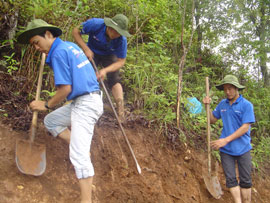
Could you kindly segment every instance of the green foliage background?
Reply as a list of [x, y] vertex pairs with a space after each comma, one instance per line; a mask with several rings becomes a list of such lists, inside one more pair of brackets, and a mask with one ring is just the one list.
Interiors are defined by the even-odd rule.
[[[122, 70], [126, 102], [134, 108], [134, 113], [143, 115], [159, 130], [167, 136], [171, 136], [167, 129], [176, 126], [176, 105], [178, 78], [178, 71], [180, 59], [183, 53], [180, 40], [182, 26], [181, 22], [184, 4], [187, 1], [187, 11], [185, 16], [183, 43], [188, 44], [192, 31], [192, 1], [174, 0], [71, 0], [13, 0], [1, 1], [1, 22], [5, 22], [6, 18], [11, 18], [17, 11], [18, 15], [17, 34], [26, 26], [28, 21], [34, 18], [41, 18], [49, 23], [59, 26], [63, 31], [62, 40], [73, 41], [71, 34], [73, 28], [89, 18], [96, 17], [111, 17], [118, 13], [123, 13], [129, 18], [131, 38], [128, 39], [128, 53], [126, 65]], [[264, 162], [269, 160], [270, 156], [269, 146], [270, 142], [270, 91], [260, 75], [251, 74], [250, 71], [259, 70], [259, 66], [256, 62], [262, 52], [256, 51], [255, 42], [243, 41], [246, 31], [250, 33], [251, 28], [242, 26], [240, 30], [236, 30], [237, 38], [226, 48], [221, 48], [218, 52], [214, 49], [222, 44], [221, 36], [226, 39], [232, 35], [231, 29], [236, 29], [232, 22], [240, 22], [245, 16], [239, 15], [243, 1], [204, 1], [194, 0], [197, 6], [195, 12], [198, 22], [194, 25], [196, 29], [192, 44], [188, 53], [183, 74], [183, 89], [181, 97], [181, 128], [177, 134], [180, 141], [199, 146], [202, 142], [205, 147], [206, 123], [206, 118], [204, 113], [195, 116], [188, 113], [186, 106], [188, 97], [196, 97], [200, 102], [205, 95], [205, 76], [209, 77], [210, 81], [212, 100], [211, 109], [213, 109], [224, 96], [222, 92], [217, 91], [214, 86], [219, 81], [227, 74], [233, 74], [239, 77], [241, 83], [247, 87], [241, 94], [253, 103], [256, 117], [256, 121], [252, 129], [253, 158], [254, 166], [258, 168]], [[0, 62], [6, 66], [8, 74], [26, 76], [29, 84], [33, 84], [38, 76], [36, 65], [39, 60], [40, 56], [33, 48], [18, 45], [15, 38], [9, 39], [3, 34], [0, 40], [2, 52]], [[44, 75], [45, 75], [44, 98], [53, 95], [54, 90], [52, 73], [47, 66]], [[219, 122], [212, 126], [212, 139], [218, 138], [223, 124]], [[29, 100], [33, 99], [32, 89], [29, 89]], [[255, 50], [253, 56], [249, 48]], [[247, 63], [251, 56], [255, 59]], [[20, 91], [24, 91], [24, 87], [19, 87]], [[251, 65], [255, 69], [248, 69]], [[268, 33], [268, 27], [264, 27]], [[246, 46], [247, 42], [249, 45], [247, 50]], [[248, 11], [244, 10], [246, 16]]]

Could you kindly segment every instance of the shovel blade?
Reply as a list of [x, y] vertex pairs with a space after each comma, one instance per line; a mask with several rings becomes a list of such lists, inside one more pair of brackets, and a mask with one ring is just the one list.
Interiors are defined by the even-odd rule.
[[210, 194], [216, 199], [220, 199], [220, 198], [223, 194], [223, 192], [221, 186], [217, 177], [218, 176], [213, 176], [207, 172], [206, 174], [203, 174], [203, 178], [206, 186]]
[[27, 140], [17, 140], [16, 143], [16, 157], [15, 157], [17, 168], [18, 166], [19, 171], [25, 174], [30, 175], [38, 176], [42, 175], [45, 171], [46, 167], [46, 150], [45, 145], [41, 144], [37, 144], [29, 141]]

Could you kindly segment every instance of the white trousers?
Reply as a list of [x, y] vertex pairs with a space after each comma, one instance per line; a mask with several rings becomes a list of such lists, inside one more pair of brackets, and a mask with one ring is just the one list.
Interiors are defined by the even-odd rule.
[[103, 112], [102, 91], [100, 94], [94, 93], [90, 93], [86, 95], [81, 96], [74, 99], [72, 103], [63, 106], [50, 113], [45, 117], [44, 122], [45, 126], [50, 133], [55, 137], [66, 129], [71, 125], [71, 136], [69, 148], [69, 153], [70, 159], [75, 169], [76, 175], [78, 179], [87, 178], [94, 175], [94, 168], [89, 155], [94, 128], [95, 124]]

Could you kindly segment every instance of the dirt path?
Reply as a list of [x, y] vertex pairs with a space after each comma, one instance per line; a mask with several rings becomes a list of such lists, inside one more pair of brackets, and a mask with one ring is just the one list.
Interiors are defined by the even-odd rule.
[[[175, 150], [171, 149], [161, 137], [156, 135], [151, 131], [138, 125], [131, 126], [125, 130], [142, 170], [142, 175], [138, 174], [131, 155], [120, 131], [117, 127], [113, 127], [102, 124], [96, 127], [92, 145], [91, 154], [95, 169], [94, 185], [93, 187], [94, 203], [172, 203], [176, 202], [183, 203], [224, 203], [232, 202], [229, 192], [225, 187], [225, 183], [221, 168], [219, 171], [219, 179], [223, 189], [224, 194], [220, 200], [215, 200], [208, 192], [203, 181], [201, 173], [203, 157], [204, 153], [199, 153], [185, 147]], [[46, 144], [47, 152], [47, 167], [46, 171], [42, 176], [36, 177], [24, 175], [19, 172], [15, 163], [15, 143], [16, 139], [27, 139], [27, 132], [14, 132], [0, 124], [0, 203], [75, 203], [79, 202], [79, 189], [72, 165], [69, 160], [68, 153], [68, 146], [62, 140], [53, 138], [47, 134], [42, 125], [39, 128], [35, 142]], [[255, 178], [252, 192], [253, 198], [253, 202], [269, 202], [270, 196], [270, 183], [266, 178], [262, 179]]]

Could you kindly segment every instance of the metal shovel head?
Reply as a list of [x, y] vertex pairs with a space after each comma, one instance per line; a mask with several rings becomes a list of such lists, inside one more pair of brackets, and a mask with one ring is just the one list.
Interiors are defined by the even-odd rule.
[[220, 199], [220, 198], [223, 194], [221, 187], [221, 186], [217, 177], [218, 176], [212, 176], [212, 175], [208, 173], [208, 171], [205, 173], [203, 173], [203, 178], [206, 186], [211, 195], [216, 199]]
[[16, 164], [18, 168], [22, 173], [30, 175], [38, 176], [42, 175], [45, 171], [46, 167], [46, 150], [45, 145], [31, 142], [28, 140], [22, 140], [20, 139], [16, 141]]

